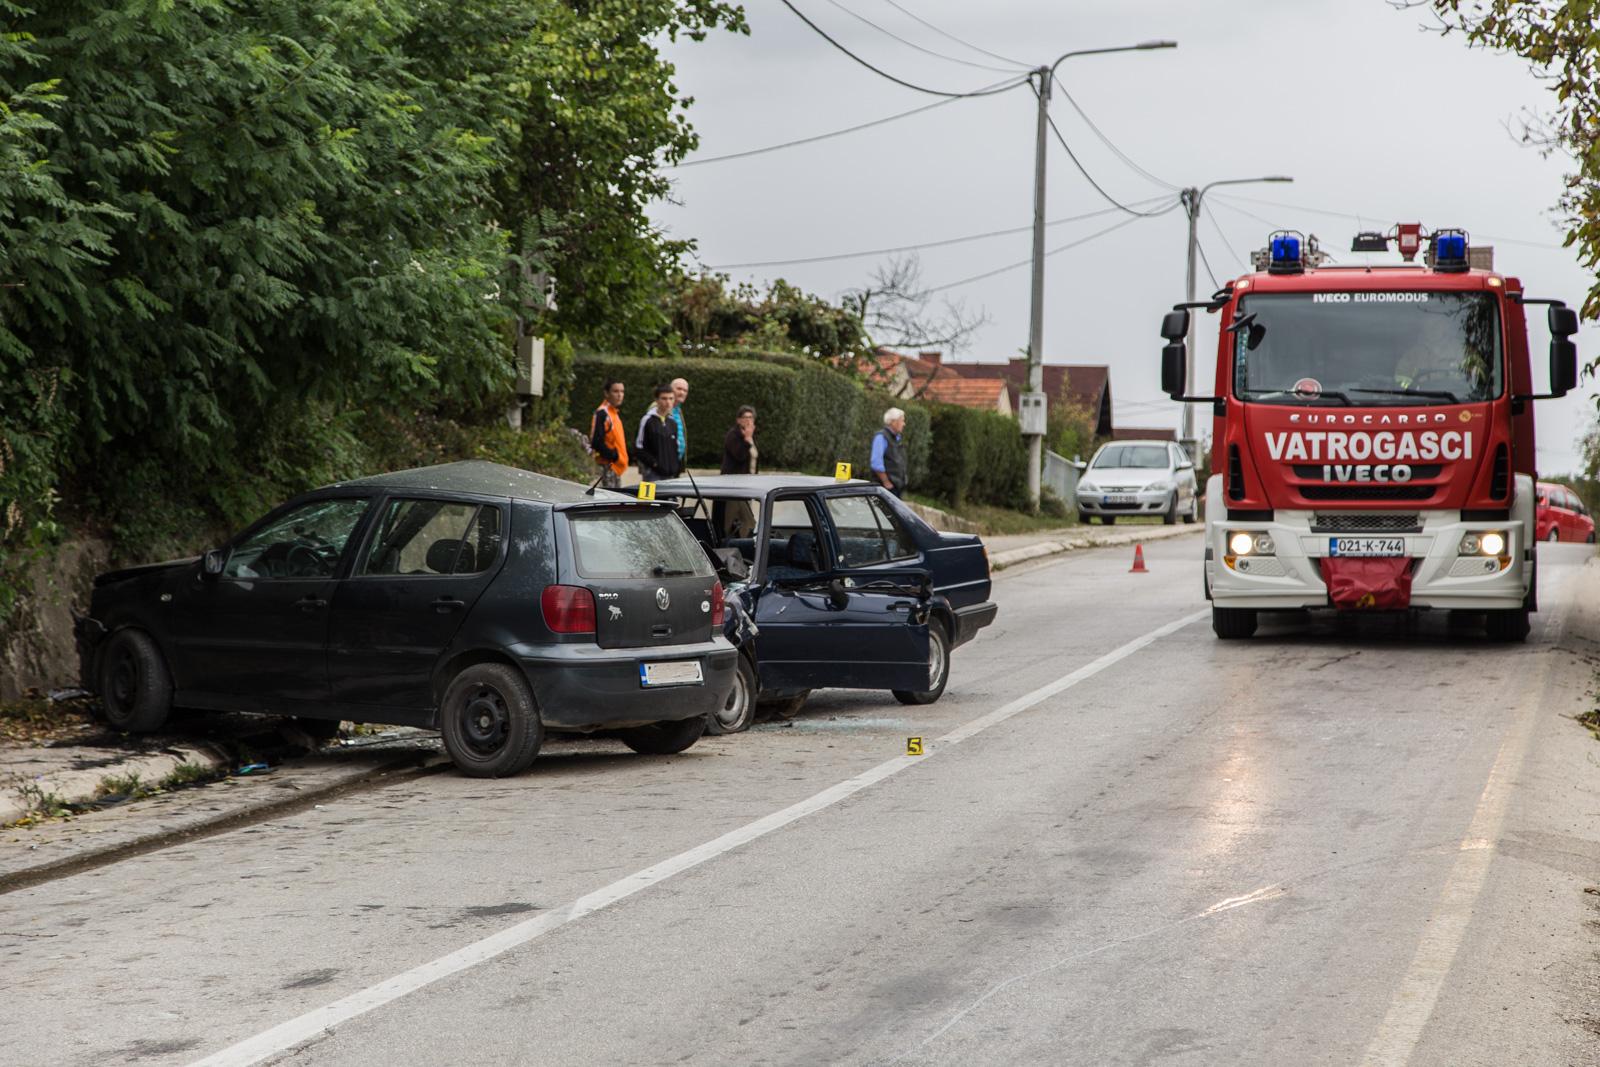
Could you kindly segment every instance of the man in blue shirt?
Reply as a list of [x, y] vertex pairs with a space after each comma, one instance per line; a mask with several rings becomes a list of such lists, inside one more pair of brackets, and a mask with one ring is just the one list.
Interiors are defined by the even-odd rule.
[[680, 469], [686, 469], [686, 428], [683, 413], [683, 406], [688, 396], [689, 386], [686, 379], [680, 377], [672, 380], [671, 384], [675, 397], [675, 401], [671, 417], [675, 425]]
[[905, 412], [898, 408], [890, 408], [883, 414], [884, 425], [873, 438], [869, 465], [874, 479], [897, 497], [902, 496], [907, 479], [908, 461], [906, 449], [902, 439], [905, 425]]

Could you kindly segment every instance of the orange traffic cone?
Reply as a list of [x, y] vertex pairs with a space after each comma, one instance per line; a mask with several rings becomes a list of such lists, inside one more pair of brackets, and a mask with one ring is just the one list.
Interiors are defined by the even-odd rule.
[[1144, 560], [1141, 544], [1136, 544], [1133, 563], [1129, 573], [1148, 573]]

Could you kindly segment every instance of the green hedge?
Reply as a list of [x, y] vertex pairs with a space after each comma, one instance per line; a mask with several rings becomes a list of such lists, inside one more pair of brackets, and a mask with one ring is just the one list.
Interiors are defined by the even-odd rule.
[[1027, 451], [1015, 420], [996, 413], [937, 403], [932, 405], [929, 489], [958, 508], [972, 502], [1011, 507], [1026, 507]]
[[872, 436], [882, 424], [882, 412], [892, 405], [907, 408], [907, 439], [912, 486], [927, 476], [930, 439], [928, 412], [868, 389], [845, 374], [801, 356], [763, 354], [749, 358], [706, 356], [673, 360], [589, 355], [577, 356], [571, 408], [571, 424], [586, 431], [606, 377], [620, 378], [627, 386], [623, 412], [631, 443], [635, 427], [652, 400], [653, 385], [680, 376], [690, 381], [690, 396], [685, 411], [689, 432], [689, 461], [696, 466], [720, 466], [723, 439], [740, 405], [751, 404], [758, 412], [757, 442], [763, 468], [830, 473], [837, 461], [851, 462], [858, 473], [866, 471]]

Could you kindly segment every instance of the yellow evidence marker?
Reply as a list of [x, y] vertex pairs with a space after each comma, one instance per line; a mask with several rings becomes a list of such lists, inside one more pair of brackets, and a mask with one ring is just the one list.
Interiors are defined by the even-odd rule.
[[909, 737], [907, 740], [907, 750], [906, 754], [909, 756], [919, 756], [924, 754], [923, 741], [923, 737]]
[[637, 493], [638, 499], [652, 501], [656, 499], [656, 483], [652, 482], [641, 481], [638, 486]]
[[836, 481], [847, 481], [851, 479], [852, 475], [852, 467], [850, 463], [842, 462], [836, 463], [835, 476]]

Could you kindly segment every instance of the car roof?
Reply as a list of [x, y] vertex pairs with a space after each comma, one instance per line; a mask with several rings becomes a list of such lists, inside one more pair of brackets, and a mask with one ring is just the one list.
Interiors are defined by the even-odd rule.
[[1097, 452], [1113, 446], [1126, 445], [1142, 445], [1166, 446], [1175, 443], [1169, 440], [1153, 439], [1118, 439], [1104, 443]]
[[681, 478], [658, 482], [657, 492], [680, 496], [697, 495], [703, 497], [762, 497], [773, 491], [788, 489], [820, 489], [838, 486], [870, 486], [869, 482], [859, 479], [840, 481], [832, 477], [784, 474], [758, 475], [716, 475], [693, 479]]
[[468, 460], [393, 472], [340, 482], [325, 488], [365, 487], [465, 493], [510, 498], [556, 505], [594, 502], [612, 497], [618, 502], [634, 499], [624, 494], [598, 489], [591, 496], [584, 485], [484, 460]]

